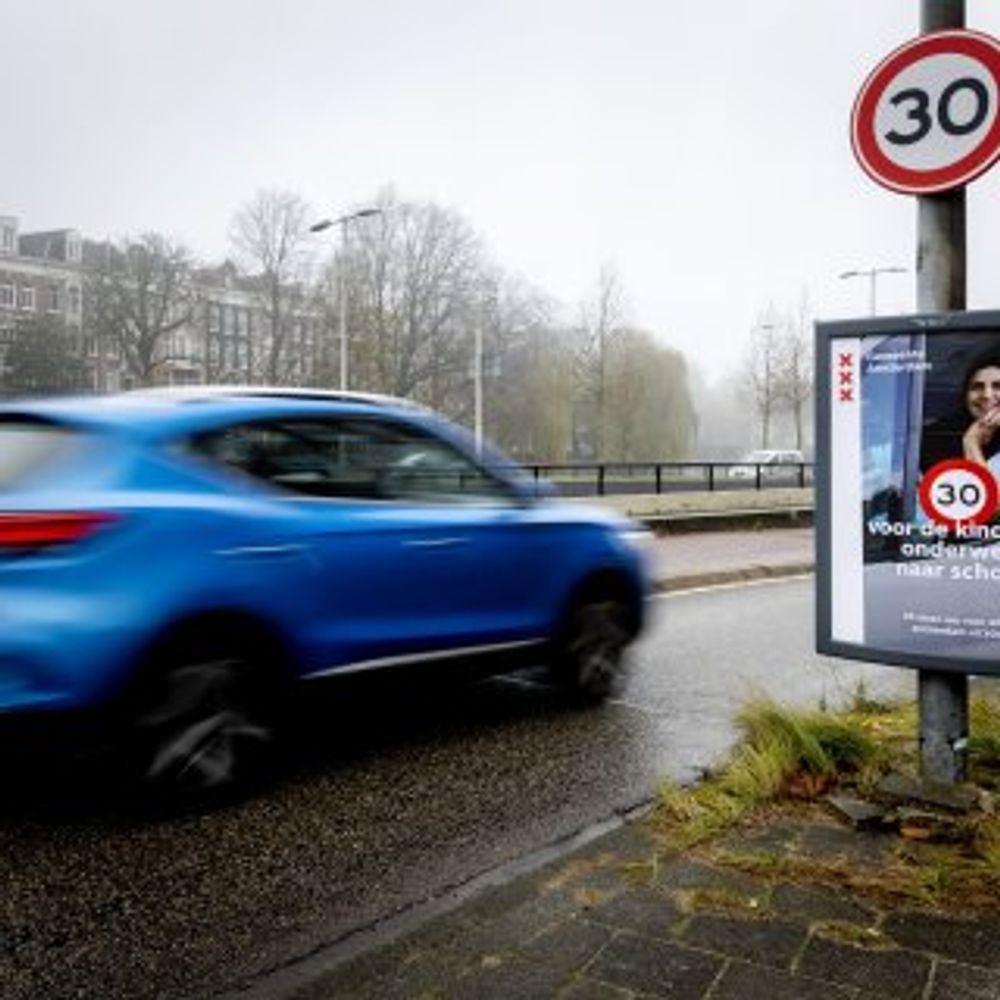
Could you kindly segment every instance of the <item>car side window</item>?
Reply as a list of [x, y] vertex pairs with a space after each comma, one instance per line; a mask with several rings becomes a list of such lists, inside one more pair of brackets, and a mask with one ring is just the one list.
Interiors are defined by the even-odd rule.
[[480, 467], [450, 444], [419, 428], [387, 420], [359, 419], [340, 422], [337, 429], [341, 436], [338, 447], [342, 462], [346, 468], [361, 469], [374, 481], [377, 497], [387, 500], [463, 504], [491, 502], [512, 499], [512, 490], [508, 485]]
[[190, 443], [189, 450], [200, 457], [249, 477], [298, 492], [325, 494], [331, 478], [328, 459], [321, 445], [277, 423], [257, 423], [236, 425], [196, 436]]
[[419, 429], [388, 421], [369, 419], [314, 420], [287, 419], [273, 422], [237, 425], [200, 435], [191, 441], [191, 449], [200, 456], [277, 487], [310, 496], [445, 503], [482, 503], [512, 498], [512, 489], [448, 444]]

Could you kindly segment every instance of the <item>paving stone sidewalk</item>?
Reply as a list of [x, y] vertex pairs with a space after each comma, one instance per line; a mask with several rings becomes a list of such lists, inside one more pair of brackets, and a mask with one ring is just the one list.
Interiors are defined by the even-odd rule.
[[[534, 872], [480, 892], [458, 906], [382, 946], [318, 971], [323, 962], [313, 964], [308, 982], [275, 994], [285, 1000], [406, 1000], [410, 998], [456, 1000], [627, 1000], [631, 998], [671, 998], [675, 1000], [864, 1000], [1000, 1000], [1000, 900], [996, 916], [964, 922], [925, 913], [883, 909], [869, 901], [827, 888], [754, 878], [688, 854], [660, 857], [644, 822], [637, 819]], [[660, 585], [689, 586], [699, 572], [707, 582], [756, 572], [800, 572], [812, 563], [812, 534], [809, 528], [662, 538], [655, 553]], [[854, 831], [831, 821], [775, 825], [732, 836], [725, 846], [734, 851], [753, 851], [812, 860], [818, 865], [846, 861], [858, 869], [890, 863], [897, 841], [884, 835]]]
[[[915, 911], [886, 910], [873, 903], [832, 889], [757, 878], [684, 854], [659, 858], [643, 821], [631, 822], [533, 873], [489, 889], [407, 935], [332, 968], [286, 995], [294, 1000], [393, 1000], [397, 998], [620, 1000], [649, 997], [683, 1000], [808, 1000], [812, 998], [902, 1000], [982, 1000], [1000, 997], [1000, 914], [967, 922]], [[814, 860], [816, 864], [846, 860], [856, 871], [889, 863], [897, 839], [814, 821], [787, 822], [729, 837], [730, 850], [768, 852]]]

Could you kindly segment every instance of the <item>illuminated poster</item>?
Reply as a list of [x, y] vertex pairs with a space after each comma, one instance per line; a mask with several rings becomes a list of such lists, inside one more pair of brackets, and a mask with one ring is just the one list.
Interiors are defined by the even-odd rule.
[[998, 512], [1000, 465], [1000, 313], [990, 312], [817, 324], [817, 460], [818, 648], [824, 652], [894, 663], [985, 673], [1000, 673], [1000, 516]]

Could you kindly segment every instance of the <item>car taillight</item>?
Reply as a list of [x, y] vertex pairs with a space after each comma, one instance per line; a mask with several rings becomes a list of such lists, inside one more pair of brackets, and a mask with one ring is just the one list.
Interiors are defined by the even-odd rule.
[[0, 550], [4, 549], [21, 551], [39, 549], [80, 541], [120, 518], [117, 514], [101, 512], [41, 512], [37, 513], [0, 513]]

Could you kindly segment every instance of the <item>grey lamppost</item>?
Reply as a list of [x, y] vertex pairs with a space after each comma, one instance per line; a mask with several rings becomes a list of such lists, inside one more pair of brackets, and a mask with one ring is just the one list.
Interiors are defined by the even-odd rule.
[[382, 214], [382, 208], [369, 207], [352, 212], [333, 219], [324, 219], [311, 226], [309, 232], [318, 233], [337, 225], [341, 227], [340, 261], [338, 268], [338, 288], [340, 356], [340, 390], [347, 391], [348, 385], [347, 314], [345, 269], [347, 256], [346, 250], [348, 235], [348, 225], [353, 221]]
[[853, 270], [847, 271], [839, 275], [842, 280], [857, 277], [867, 277], [869, 281], [869, 315], [874, 317], [877, 313], [877, 279], [879, 274], [893, 274], [906, 273], [907, 269], [903, 267], [892, 266], [887, 267]]

